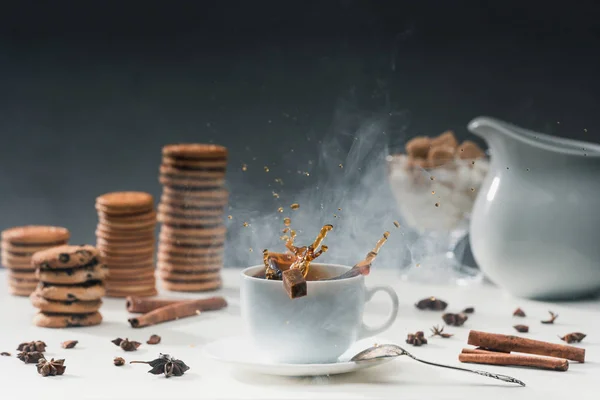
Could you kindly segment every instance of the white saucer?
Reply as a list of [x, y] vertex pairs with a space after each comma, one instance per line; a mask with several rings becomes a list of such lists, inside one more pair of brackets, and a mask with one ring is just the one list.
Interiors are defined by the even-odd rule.
[[285, 376], [318, 376], [348, 373], [380, 365], [391, 361], [395, 358], [385, 358], [364, 362], [357, 363], [348, 361], [357, 353], [372, 346], [376, 343], [393, 343], [379, 338], [368, 338], [357, 342], [345, 353], [339, 359], [337, 363], [319, 364], [287, 364], [264, 361], [247, 339], [240, 337], [229, 337], [210, 343], [204, 347], [204, 352], [208, 357], [241, 369], [263, 374]]

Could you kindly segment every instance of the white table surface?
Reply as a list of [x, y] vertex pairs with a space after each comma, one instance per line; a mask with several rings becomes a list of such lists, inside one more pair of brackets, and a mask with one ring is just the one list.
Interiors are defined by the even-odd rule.
[[[56, 329], [36, 328], [31, 321], [35, 311], [27, 298], [13, 297], [7, 293], [6, 270], [0, 270], [0, 351], [12, 352], [13, 357], [0, 357], [0, 382], [1, 398], [120, 399], [167, 399], [308, 398], [331, 399], [395, 398], [426, 399], [488, 399], [508, 396], [512, 399], [598, 398], [600, 386], [600, 302], [595, 300], [585, 302], [552, 304], [514, 299], [492, 286], [458, 287], [437, 287], [403, 283], [393, 271], [374, 271], [367, 279], [367, 285], [392, 284], [401, 299], [399, 317], [391, 329], [382, 336], [407, 347], [419, 358], [461, 366], [457, 358], [466, 341], [470, 329], [510, 334], [515, 333], [512, 326], [518, 323], [529, 324], [530, 332], [527, 337], [561, 343], [557, 337], [575, 330], [589, 335], [579, 346], [586, 348], [586, 364], [572, 363], [567, 372], [540, 371], [531, 369], [461, 364], [465, 366], [510, 375], [527, 382], [524, 388], [471, 374], [431, 367], [403, 358], [375, 368], [344, 375], [310, 378], [297, 378], [266, 376], [240, 371], [206, 358], [201, 350], [204, 345], [218, 338], [240, 335], [242, 328], [239, 304], [239, 270], [227, 268], [224, 272], [224, 287], [219, 293], [195, 294], [162, 293], [166, 297], [195, 298], [220, 294], [230, 302], [227, 309], [141, 329], [132, 329], [127, 322], [128, 315], [123, 299], [106, 299], [102, 309], [104, 321], [99, 327]], [[414, 306], [415, 301], [433, 294], [449, 303], [448, 311], [459, 311], [468, 306], [475, 306], [475, 312], [462, 328], [445, 328], [456, 335], [450, 339], [432, 338], [427, 346], [413, 347], [404, 343], [407, 333], [419, 330], [428, 331], [431, 326], [442, 323], [439, 312], [418, 311]], [[66, 359], [67, 370], [64, 376], [44, 378], [37, 374], [35, 366], [24, 364], [14, 357], [19, 342], [43, 339], [48, 346], [46, 356]], [[160, 352], [170, 354], [185, 361], [191, 368], [183, 377], [168, 379], [146, 373], [148, 365], [129, 365], [117, 368], [111, 363], [114, 357], [121, 356], [128, 360], [152, 360]], [[382, 294], [376, 296], [367, 308], [366, 321], [373, 323], [384, 318], [389, 308], [388, 299]], [[110, 342], [117, 337], [128, 338], [143, 343], [137, 352], [125, 352]], [[560, 314], [554, 325], [542, 325], [539, 321], [547, 318], [549, 309]], [[151, 334], [162, 335], [162, 342], [155, 346], [144, 344]], [[79, 340], [75, 349], [62, 349], [59, 344], [66, 340]], [[524, 308], [527, 318], [511, 317], [515, 307]]]

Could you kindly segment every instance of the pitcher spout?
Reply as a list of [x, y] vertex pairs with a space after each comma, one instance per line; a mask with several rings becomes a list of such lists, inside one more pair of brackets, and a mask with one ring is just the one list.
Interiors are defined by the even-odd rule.
[[506, 122], [501, 121], [490, 117], [477, 117], [468, 124], [469, 131], [482, 138], [487, 142], [493, 153], [496, 147], [500, 148], [506, 146], [510, 141], [512, 145], [519, 146], [523, 146], [543, 152], [550, 152], [572, 157], [600, 157], [600, 145], [591, 143], [557, 137], [524, 129]]

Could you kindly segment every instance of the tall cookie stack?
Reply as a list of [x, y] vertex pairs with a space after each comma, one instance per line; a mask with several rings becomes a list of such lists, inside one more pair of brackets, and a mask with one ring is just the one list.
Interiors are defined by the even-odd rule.
[[158, 209], [158, 220], [162, 223], [159, 237], [158, 256], [158, 274], [165, 289], [175, 291], [206, 291], [221, 288], [221, 271], [223, 264], [223, 254], [226, 231], [224, 224], [225, 207], [228, 201], [228, 192], [224, 187], [227, 159], [227, 148], [218, 145], [196, 144], [166, 145], [162, 151], [162, 164], [160, 168], [160, 182], [163, 186], [163, 192]]
[[104, 287], [103, 282], [109, 271], [103, 263], [99, 252], [95, 247], [88, 245], [64, 245], [37, 252], [32, 256], [32, 264], [36, 269], [36, 275], [40, 282], [37, 288], [30, 296], [32, 304], [40, 310], [34, 318], [34, 325], [42, 327], [57, 328], [99, 325], [103, 319], [99, 311], [102, 304], [101, 298], [104, 293]]
[[110, 275], [107, 281], [107, 296], [113, 297], [140, 296], [152, 296], [157, 295], [154, 263], [156, 220], [156, 213], [154, 207], [154, 199], [150, 194], [142, 192], [114, 192], [99, 196], [96, 200], [99, 221], [96, 232], [97, 240], [97, 246], [105, 263], [109, 269]]
[[31, 263], [31, 259], [34, 253], [51, 247], [63, 245], [67, 243], [70, 237], [70, 233], [66, 228], [50, 226], [24, 226], [11, 228], [3, 231], [1, 235], [2, 241], [2, 265], [9, 269], [8, 277], [9, 285], [9, 290], [11, 294], [21, 296], [29, 296], [34, 290], [37, 284], [38, 280], [35, 275], [35, 270]]

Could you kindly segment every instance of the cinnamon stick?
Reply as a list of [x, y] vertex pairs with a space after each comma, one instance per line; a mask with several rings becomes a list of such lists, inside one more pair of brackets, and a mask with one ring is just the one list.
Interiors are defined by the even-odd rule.
[[465, 353], [463, 349], [463, 353], [459, 354], [459, 361], [466, 363], [486, 364], [491, 365], [516, 366], [524, 366], [557, 371], [567, 371], [570, 363], [565, 359], [559, 358], [543, 357], [502, 353], [482, 351], [483, 350], [471, 350]]
[[507, 352], [502, 352], [494, 350], [487, 349], [481, 348], [478, 347], [473, 349], [469, 348], [464, 348], [462, 351], [463, 354], [511, 354]]
[[509, 335], [496, 334], [477, 331], [470, 331], [468, 339], [468, 344], [485, 348], [508, 352], [517, 352], [547, 356], [565, 359], [585, 363], [585, 349], [575, 347], [571, 346], [546, 342]]
[[205, 299], [182, 301], [164, 306], [153, 310], [138, 317], [127, 319], [133, 328], [140, 328], [161, 323], [195, 315], [203, 311], [208, 311], [221, 309], [227, 306], [226, 300], [221, 297], [213, 297]]
[[129, 296], [126, 299], [126, 307], [128, 312], [133, 313], [146, 313], [159, 308], [186, 300], [178, 299], [155, 299], [143, 297]]

